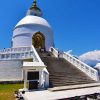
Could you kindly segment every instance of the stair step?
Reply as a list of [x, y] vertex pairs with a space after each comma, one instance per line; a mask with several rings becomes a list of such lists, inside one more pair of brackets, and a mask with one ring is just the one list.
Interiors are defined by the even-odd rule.
[[50, 79], [50, 81], [55, 82], [60, 82], [58, 81], [63, 82], [75, 82], [73, 83], [78, 82], [90, 82], [90, 83], [95, 81], [89, 80], [81, 80], [83, 81], [79, 80], [58, 80]]
[[61, 80], [57, 79], [53, 79], [53, 78], [49, 80], [53, 81], [57, 81], [60, 82], [58, 81], [63, 82], [95, 82], [92, 80], [79, 80], [67, 79], [68, 80], [65, 79]]
[[42, 52], [42, 53], [38, 51], [41, 58], [44, 63], [47, 67], [47, 69], [49, 72], [49, 77], [51, 85], [55, 86], [53, 87], [58, 86], [63, 86], [70, 85], [83, 84], [90, 83], [94, 83], [95, 81], [93, 80], [78, 69], [70, 63], [64, 59], [62, 58], [57, 58], [53, 56], [50, 52]]
[[50, 78], [62, 79], [66, 79], [64, 78], [69, 79], [76, 79], [85, 80], [83, 79], [89, 80], [93, 80], [86, 77], [85, 79], [85, 77], [81, 77], [69, 76], [60, 77], [62, 76], [51, 76], [50, 74]]

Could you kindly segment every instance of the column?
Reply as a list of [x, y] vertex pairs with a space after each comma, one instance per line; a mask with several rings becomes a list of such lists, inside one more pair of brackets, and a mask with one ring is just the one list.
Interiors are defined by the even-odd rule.
[[28, 90], [27, 89], [27, 85], [26, 87], [27, 83], [27, 70], [25, 70], [24, 79], [24, 91]]
[[44, 82], [43, 71], [41, 71], [43, 70], [39, 71], [39, 86], [40, 88], [44, 88]]

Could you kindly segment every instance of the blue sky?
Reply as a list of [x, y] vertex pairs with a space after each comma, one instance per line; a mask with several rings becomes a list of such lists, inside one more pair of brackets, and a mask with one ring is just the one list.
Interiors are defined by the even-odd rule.
[[[100, 48], [100, 0], [37, 0], [38, 4], [38, 6], [42, 9], [43, 13], [43, 18], [45, 18], [51, 25], [54, 31], [55, 46], [60, 49], [64, 51], [73, 50], [73, 54], [78, 55], [80, 55], [88, 51], [97, 50], [99, 50]], [[26, 13], [28, 8], [31, 6], [32, 2], [32, 0], [1, 0], [0, 5], [0, 49], [11, 47], [10, 46], [14, 26], [18, 23], [17, 22], [20, 20], [24, 17]]]

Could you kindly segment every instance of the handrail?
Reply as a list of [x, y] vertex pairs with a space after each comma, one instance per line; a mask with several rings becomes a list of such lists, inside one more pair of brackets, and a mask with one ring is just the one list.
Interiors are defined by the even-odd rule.
[[32, 58], [34, 62], [38, 62], [38, 60], [35, 54], [34, 55], [34, 51], [32, 47], [20, 47], [16, 48], [10, 48], [4, 49], [0, 51], [0, 60], [10, 60], [23, 59], [27, 59], [30, 58], [28, 59]]
[[35, 55], [36, 58], [37, 56], [38, 61], [41, 62], [42, 62], [41, 58], [40, 57], [36, 51], [36, 50], [32, 45], [31, 47]]
[[55, 57], [58, 57], [59, 52], [54, 48], [52, 47], [50, 47], [50, 52], [52, 52]]
[[69, 54], [64, 52], [62, 55], [63, 55], [63, 59], [64, 58], [72, 64], [83, 72], [94, 80], [98, 81], [99, 80], [98, 75], [98, 74], [97, 70], [96, 70], [84, 63], [78, 59]]
[[7, 53], [11, 53], [14, 52], [12, 53], [17, 52], [21, 52], [32, 51], [32, 48], [30, 47], [20, 47], [16, 48], [8, 48], [1, 50], [0, 49], [0, 54]]
[[75, 66], [75, 67], [79, 69], [87, 75], [94, 80], [99, 81], [98, 72], [98, 71], [86, 64], [78, 59], [74, 57], [70, 54], [65, 52], [61, 52], [56, 49], [52, 47], [51, 46], [50, 50], [54, 55], [56, 57], [64, 58], [65, 59]]

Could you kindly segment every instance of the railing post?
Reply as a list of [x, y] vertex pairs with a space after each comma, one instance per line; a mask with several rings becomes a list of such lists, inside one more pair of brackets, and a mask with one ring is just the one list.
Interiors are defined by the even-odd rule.
[[55, 48], [51, 47], [50, 50], [53, 54], [54, 56], [58, 58], [59, 56], [59, 50], [58, 52]]

